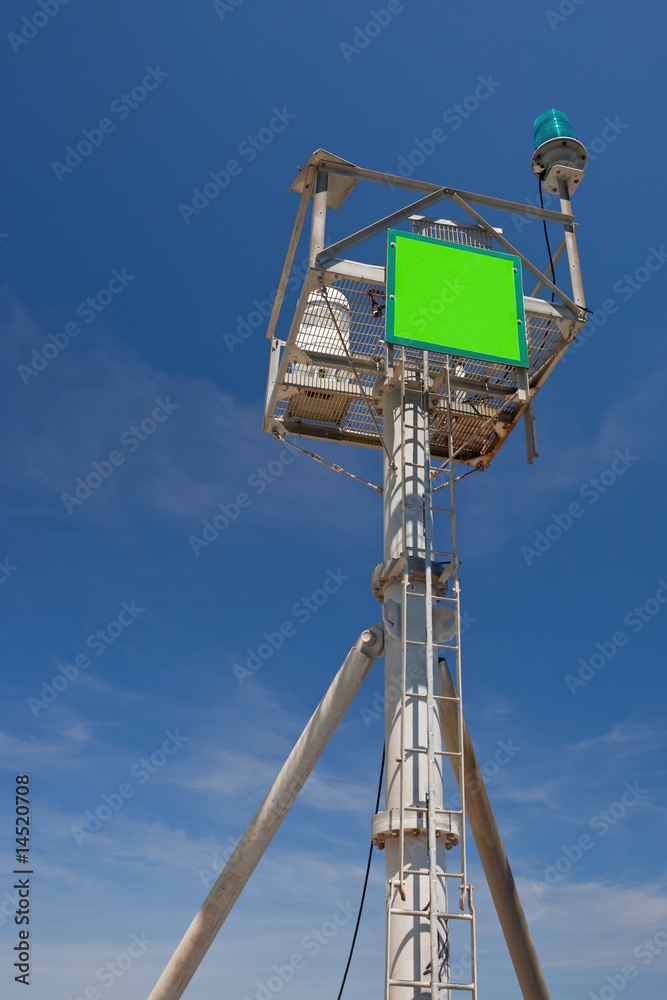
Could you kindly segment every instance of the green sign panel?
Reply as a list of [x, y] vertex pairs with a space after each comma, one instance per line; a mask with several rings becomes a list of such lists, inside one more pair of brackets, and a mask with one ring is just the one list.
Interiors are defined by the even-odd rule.
[[520, 257], [390, 229], [388, 235], [386, 342], [451, 354], [528, 367], [527, 347]]

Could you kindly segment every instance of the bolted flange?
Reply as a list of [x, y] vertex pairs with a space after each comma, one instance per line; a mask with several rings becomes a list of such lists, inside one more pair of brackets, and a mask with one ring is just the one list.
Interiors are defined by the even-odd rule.
[[[400, 833], [400, 824], [399, 811], [394, 809], [377, 813], [371, 820], [371, 842], [380, 849], [384, 849], [387, 840], [398, 837]], [[459, 819], [457, 815], [443, 811], [438, 811], [435, 818], [436, 836], [443, 841], [444, 846], [448, 850], [457, 845], [459, 841]], [[404, 827], [405, 833], [413, 837], [426, 837], [426, 812], [413, 813], [405, 820]]]
[[[372, 573], [371, 588], [374, 595], [381, 603], [384, 599], [384, 592], [388, 585], [401, 581], [406, 558], [402, 555], [397, 558], [386, 561], [376, 566]], [[448, 580], [454, 568], [454, 563], [443, 563], [431, 561], [432, 587], [434, 596], [442, 597], [446, 595], [448, 588]], [[426, 566], [425, 561], [422, 557], [408, 556], [407, 561], [408, 577], [411, 584], [417, 583], [424, 584], [426, 579]]]

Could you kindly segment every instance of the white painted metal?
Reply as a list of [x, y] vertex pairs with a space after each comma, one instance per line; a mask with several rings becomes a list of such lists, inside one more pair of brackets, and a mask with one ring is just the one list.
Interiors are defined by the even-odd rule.
[[[385, 711], [386, 767], [385, 810], [392, 820], [391, 834], [386, 841], [386, 872], [389, 889], [388, 954], [389, 963], [387, 988], [389, 1000], [404, 1000], [406, 993], [400, 986], [389, 987], [389, 980], [422, 981], [431, 958], [429, 921], [410, 915], [428, 908], [430, 893], [428, 874], [412, 876], [411, 871], [429, 871], [425, 816], [429, 764], [424, 754], [406, 754], [406, 747], [426, 747], [428, 725], [427, 682], [424, 646], [426, 639], [426, 618], [423, 600], [409, 600], [416, 587], [407, 581], [406, 559], [401, 579], [388, 585], [384, 592], [385, 650]], [[424, 553], [424, 531], [423, 514], [425, 439], [421, 393], [395, 389], [383, 399], [383, 434], [397, 470], [393, 471], [385, 459], [384, 494], [384, 561]], [[440, 778], [437, 808], [443, 808], [442, 783]], [[406, 826], [408, 830], [409, 849], [406, 853]], [[405, 422], [416, 429], [405, 432]], [[411, 698], [407, 690], [419, 695]], [[400, 915], [401, 908], [409, 915]]]
[[408, 206], [388, 216], [328, 247], [320, 252], [315, 259], [314, 266], [320, 267], [340, 254], [363, 242], [392, 228], [400, 222], [407, 219], [416, 212], [420, 212], [441, 201], [444, 196], [445, 189], [443, 188], [429, 194]]
[[[444, 191], [443, 198], [452, 198], [454, 194], [459, 194], [469, 203], [518, 215], [528, 216], [562, 224], [568, 217], [548, 209], [536, 208], [529, 205], [447, 187], [443, 188], [437, 184], [359, 167], [319, 149], [310, 157], [289, 189], [300, 193], [303, 189], [303, 182], [309, 168], [314, 165], [334, 176], [353, 179], [355, 184], [359, 179], [395, 188], [427, 193], [433, 193], [440, 190]], [[335, 204], [329, 196], [329, 205], [337, 209], [355, 185], [351, 183]]]
[[304, 175], [301, 199], [287, 253], [269, 320], [266, 337], [272, 339], [285, 293], [296, 250], [303, 225], [312, 189], [315, 182], [316, 172], [315, 167], [310, 167]]
[[320, 269], [323, 275], [329, 276], [336, 280], [343, 278], [349, 278], [366, 281], [378, 285], [384, 285], [386, 280], [386, 269], [384, 265], [377, 265], [335, 258], [323, 265]]
[[352, 648], [236, 848], [180, 943], [147, 1000], [179, 1000], [215, 937], [329, 741], [383, 647], [383, 629], [380, 623], [363, 633]]
[[[574, 225], [569, 223], [564, 225], [564, 239], [566, 244], [570, 275], [572, 285], [574, 301], [581, 310], [585, 309], [585, 301]], [[567, 181], [559, 180], [558, 185], [561, 206], [571, 214], [570, 195]]]
[[309, 259], [310, 267], [314, 266], [315, 260], [324, 247], [325, 241], [325, 236], [327, 201], [328, 175], [326, 171], [318, 170], [313, 198], [313, 208], [311, 224], [311, 233]]
[[[474, 925], [471, 912], [449, 912], [447, 882], [454, 877], [464, 896], [466, 884], [464, 810], [444, 809], [440, 707], [434, 679], [439, 648], [445, 646], [458, 654], [458, 582], [453, 586], [450, 597], [443, 597], [439, 580], [430, 569], [440, 560], [449, 564], [443, 575], [457, 577], [454, 508], [440, 508], [449, 521], [451, 551], [441, 553], [434, 549], [429, 432], [428, 356], [426, 351], [419, 371], [410, 372], [401, 361], [387, 391], [382, 396], [383, 432], [393, 466], [385, 459], [384, 496], [384, 568], [396, 562], [402, 572], [386, 571], [388, 579], [384, 587], [386, 774], [385, 811], [373, 819], [373, 841], [385, 847], [388, 891], [386, 1000], [409, 1000], [429, 996], [431, 1000], [447, 1000], [450, 990], [461, 989], [476, 995], [474, 967], [469, 982], [456, 984], [450, 982], [449, 920], [468, 920], [471, 933], [470, 955], [474, 955]], [[448, 873], [445, 858], [447, 850], [463, 839], [456, 871]], [[453, 752], [457, 768], [462, 768], [462, 748]], [[453, 500], [453, 461], [449, 466]]]

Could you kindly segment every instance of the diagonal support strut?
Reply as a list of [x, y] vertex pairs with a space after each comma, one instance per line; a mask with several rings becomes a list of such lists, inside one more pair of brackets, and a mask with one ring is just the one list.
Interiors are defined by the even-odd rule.
[[424, 197], [359, 231], [323, 249], [317, 256], [315, 262], [315, 267], [321, 267], [329, 261], [339, 256], [354, 246], [384, 232], [414, 214], [419, 214], [445, 198], [447, 189], [440, 188]]
[[[463, 765], [467, 817], [474, 839], [524, 1000], [550, 1000], [548, 991], [512, 873], [504, 848], [468, 731], [463, 720]], [[446, 663], [440, 660], [441, 728], [443, 741], [448, 751], [456, 750], [459, 744], [458, 737], [459, 718], [456, 703], [456, 691]], [[457, 783], [460, 787], [459, 767], [451, 755], [450, 761]]]
[[453, 194], [453, 201], [474, 218], [476, 222], [490, 234], [508, 253], [518, 256], [526, 269], [530, 271], [540, 282], [542, 286], [546, 287], [561, 299], [566, 306], [570, 309], [575, 316], [581, 316], [581, 308], [540, 271], [526, 257], [498, 232], [477, 212], [457, 194]]
[[377, 623], [363, 633], [353, 646], [237, 846], [161, 975], [148, 1000], [179, 1000], [242, 891], [354, 698], [375, 661], [383, 653], [384, 633], [382, 623]]

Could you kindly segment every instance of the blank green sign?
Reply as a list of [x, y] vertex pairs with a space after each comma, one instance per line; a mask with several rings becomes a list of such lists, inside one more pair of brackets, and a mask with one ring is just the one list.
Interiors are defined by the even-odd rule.
[[388, 236], [386, 342], [463, 356], [507, 363], [521, 367], [528, 367], [520, 258], [515, 256], [390, 229]]

